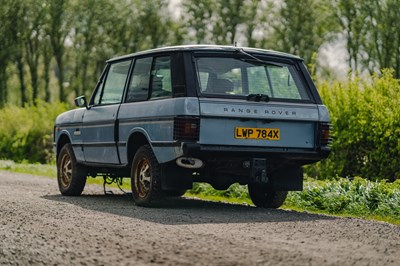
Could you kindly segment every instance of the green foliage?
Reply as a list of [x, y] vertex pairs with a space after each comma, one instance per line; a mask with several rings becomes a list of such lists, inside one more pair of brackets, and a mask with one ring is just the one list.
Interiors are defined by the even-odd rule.
[[[290, 0], [275, 1], [271, 0], [194, 0], [178, 1], [156, 0], [143, 1], [137, 0], [88, 0], [84, 1], [24, 0], [2, 1], [0, 8], [0, 34], [2, 38], [0, 45], [0, 108], [7, 103], [23, 105], [41, 99], [48, 101], [55, 98], [62, 102], [83, 94], [89, 95], [93, 89], [104, 65], [105, 60], [114, 56], [162, 46], [186, 43], [211, 43], [232, 45], [236, 41], [241, 45], [273, 49], [296, 54], [304, 58], [307, 64], [311, 62], [312, 56], [330, 44], [337, 36], [345, 37], [349, 67], [355, 72], [367, 69], [370, 73], [380, 72], [381, 68], [388, 67], [395, 69], [395, 77], [400, 77], [400, 40], [398, 15], [400, 6], [398, 0], [360, 1], [335, 0], [306, 0], [302, 1]], [[323, 76], [331, 77], [328, 70]], [[180, 11], [180, 17], [174, 16]]]
[[[324, 181], [307, 178], [305, 181], [304, 190], [300, 192], [290, 192], [285, 202], [284, 208], [338, 215], [372, 218], [380, 220], [384, 220], [396, 223], [400, 223], [400, 180], [390, 183], [383, 181], [372, 182], [356, 176], [353, 180], [342, 178], [330, 181]], [[195, 183], [193, 189], [188, 191], [188, 195], [199, 195], [200, 197], [237, 202], [243, 202], [247, 203], [251, 202], [247, 191], [247, 187], [236, 184], [232, 185], [228, 190], [222, 191], [214, 190], [210, 185], [202, 183]]]
[[216, 1], [208, 0], [190, 0], [181, 2], [183, 11], [182, 18], [184, 22], [181, 26], [187, 29], [186, 42], [207, 43], [212, 43], [226, 45], [232, 45], [244, 35], [249, 46], [256, 46], [256, 41], [253, 36], [254, 31], [265, 31], [265, 25], [261, 25], [263, 21], [262, 15], [267, 8], [266, 0], [257, 1], [251, 0], [220, 0]]
[[15, 163], [14, 161], [6, 160], [0, 160], [0, 169], [3, 170], [19, 173], [31, 174], [36, 175], [50, 177], [56, 177], [57, 175], [57, 170], [55, 165], [51, 164], [41, 164], [37, 163], [33, 164], [29, 164], [26, 160], [21, 163]]
[[350, 177], [355, 176], [362, 176], [371, 180], [378, 180], [387, 179], [392, 181], [400, 177], [400, 114], [399, 103], [400, 85], [399, 80], [395, 79], [392, 71], [384, 70], [382, 77], [374, 76], [370, 82], [359, 78], [343, 83], [336, 83], [332, 85], [325, 83], [319, 85], [319, 89], [324, 102], [328, 106], [333, 126], [333, 139], [332, 152], [329, 158], [313, 166], [307, 167], [307, 173], [312, 176], [318, 176], [318, 178], [328, 178], [334, 176]]
[[10, 159], [16, 161], [40, 162], [43, 163], [52, 161], [54, 157], [52, 149], [53, 139], [52, 135], [54, 123], [56, 116], [67, 109], [66, 104], [37, 102], [36, 106], [26, 106], [25, 108], [14, 106], [7, 106], [0, 110], [0, 159]]
[[190, 193], [194, 195], [201, 194], [211, 196], [215, 196], [227, 198], [234, 198], [238, 200], [247, 200], [250, 198], [249, 197], [246, 186], [242, 186], [238, 184], [234, 184], [231, 186], [226, 190], [217, 190], [213, 189], [211, 185], [204, 183], [194, 183], [193, 188], [193, 189], [189, 191]]
[[349, 65], [354, 71], [367, 70], [371, 73], [378, 72], [385, 68], [393, 68], [395, 77], [400, 78], [400, 35], [397, 30], [400, 26], [400, 22], [398, 18], [400, 7], [398, 0], [367, 0], [363, 1], [345, 0], [338, 0], [335, 9], [337, 13], [337, 17], [343, 30], [344, 35], [346, 38], [346, 47], [349, 54]]
[[281, 7], [270, 23], [274, 29], [271, 40], [268, 44], [274, 49], [302, 56], [307, 64], [311, 62], [312, 57], [324, 43], [333, 38], [333, 33], [337, 32], [338, 26], [332, 12], [332, 2], [325, 0], [305, 0], [301, 1], [295, 0], [282, 0]]
[[320, 211], [332, 214], [342, 214], [355, 215], [360, 217], [367, 216], [373, 216], [390, 217], [394, 219], [400, 220], [400, 180], [393, 183], [388, 183], [384, 181], [378, 182], [369, 181], [359, 177], [357, 177], [352, 180], [341, 178], [331, 181], [319, 181], [311, 179], [306, 180], [303, 192], [290, 192], [284, 205], [312, 211]]

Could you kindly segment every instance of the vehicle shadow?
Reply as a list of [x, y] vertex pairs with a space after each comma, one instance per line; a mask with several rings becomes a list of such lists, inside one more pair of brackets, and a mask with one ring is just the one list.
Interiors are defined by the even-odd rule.
[[219, 223], [256, 223], [279, 222], [308, 221], [325, 220], [332, 220], [337, 218], [328, 216], [288, 210], [274, 209], [264, 209], [246, 205], [215, 202], [189, 198], [167, 198], [161, 202], [156, 207], [146, 208], [135, 205], [130, 195], [83, 195], [79, 197], [68, 197], [60, 195], [50, 195], [42, 196], [43, 199], [66, 203], [75, 205], [85, 209], [143, 220], [161, 224], [171, 225]]

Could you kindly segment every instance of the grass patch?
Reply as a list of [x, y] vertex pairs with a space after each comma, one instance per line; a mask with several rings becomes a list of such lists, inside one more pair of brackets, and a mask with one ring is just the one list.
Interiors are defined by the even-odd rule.
[[317, 213], [332, 214], [347, 217], [354, 217], [384, 221], [396, 224], [400, 224], [400, 180], [390, 183], [383, 181], [369, 181], [359, 177], [352, 179], [338, 178], [334, 180], [319, 181], [311, 178], [306, 179], [304, 186], [304, 190], [300, 192], [290, 192], [285, 204], [285, 208], [310, 211]]
[[57, 175], [57, 170], [55, 165], [41, 164], [38, 163], [34, 164], [30, 164], [26, 162], [20, 163], [16, 163], [12, 161], [8, 160], [0, 160], [0, 169], [3, 170], [19, 173], [22, 173], [36, 175], [50, 177], [54, 177], [54, 179]]
[[[56, 165], [45, 164], [41, 164], [37, 163], [33, 164], [26, 162], [20, 163], [16, 163], [10, 160], [0, 160], [0, 170], [4, 170], [12, 172], [19, 173], [29, 174], [48, 177], [56, 179], [57, 175], [57, 170]], [[91, 178], [93, 177], [87, 177], [87, 184], [103, 185], [103, 178], [101, 177]], [[121, 188], [126, 191], [130, 191], [130, 180], [124, 179]], [[119, 187], [114, 183], [112, 184], [108, 184], [107, 187], [115, 188]]]
[[[323, 181], [307, 178], [304, 183], [304, 190], [300, 192], [289, 192], [288, 196], [282, 209], [301, 211], [305, 211], [313, 213], [333, 215], [344, 217], [351, 217], [382, 221], [400, 225], [400, 179], [392, 183], [388, 183], [384, 181], [374, 182], [357, 177], [352, 180], [341, 178]], [[210, 185], [202, 183], [195, 183], [193, 189], [188, 191], [187, 195], [196, 196], [205, 199], [214, 199], [218, 201], [227, 201], [231, 202], [252, 204], [247, 191], [247, 186], [243, 186], [236, 184], [232, 185], [228, 190], [220, 191], [213, 189]]]
[[211, 185], [204, 183], [193, 183], [193, 189], [187, 191], [185, 195], [186, 196], [215, 201], [221, 202], [225, 202], [243, 204], [254, 205], [249, 197], [247, 190], [247, 186], [243, 186], [238, 184], [234, 184], [226, 190], [217, 190], [213, 189]]
[[[282, 208], [284, 209], [331, 215], [368, 219], [388, 222], [394, 224], [400, 225], [400, 179], [390, 184], [384, 181], [374, 182], [357, 177], [352, 180], [341, 178], [323, 181], [310, 178], [306, 178], [304, 182], [304, 190], [300, 192], [290, 192], [286, 201]], [[189, 190], [185, 195], [186, 196], [215, 201], [253, 205], [247, 191], [247, 186], [242, 186], [238, 184], [232, 185], [229, 189], [222, 191], [213, 189], [210, 185], [203, 183], [194, 183], [193, 189]], [[31, 164], [25, 163], [15, 163], [11, 161], [0, 161], [0, 169], [14, 172], [31, 174], [56, 178], [56, 165]], [[100, 176], [96, 178], [88, 178], [87, 183], [92, 184], [103, 185], [103, 180]], [[130, 191], [130, 179], [124, 179], [121, 188], [126, 191]], [[116, 184], [107, 185], [106, 187], [117, 188]]]

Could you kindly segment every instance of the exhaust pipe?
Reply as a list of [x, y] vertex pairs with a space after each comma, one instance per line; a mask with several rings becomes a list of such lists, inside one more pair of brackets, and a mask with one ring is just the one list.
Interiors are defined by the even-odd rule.
[[185, 168], [193, 169], [197, 169], [203, 167], [204, 163], [200, 159], [188, 157], [181, 157], [177, 159], [176, 158], [176, 162], [178, 166]]

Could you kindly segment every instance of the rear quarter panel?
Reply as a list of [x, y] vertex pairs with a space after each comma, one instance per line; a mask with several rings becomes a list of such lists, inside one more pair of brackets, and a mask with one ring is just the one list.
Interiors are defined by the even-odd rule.
[[126, 103], [122, 104], [118, 115], [119, 123], [119, 141], [118, 146], [122, 164], [128, 164], [128, 141], [131, 135], [136, 132], [140, 132], [145, 136], [152, 147], [156, 157], [160, 163], [166, 162], [174, 159], [182, 155], [181, 147], [177, 146], [173, 138], [173, 123], [175, 116], [199, 116], [199, 107], [198, 98], [192, 97], [181, 98], [175, 98], [161, 99], [139, 102]]

